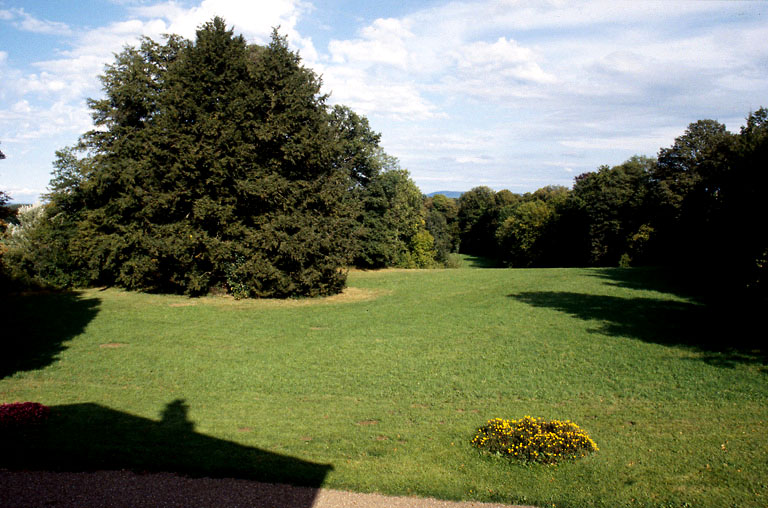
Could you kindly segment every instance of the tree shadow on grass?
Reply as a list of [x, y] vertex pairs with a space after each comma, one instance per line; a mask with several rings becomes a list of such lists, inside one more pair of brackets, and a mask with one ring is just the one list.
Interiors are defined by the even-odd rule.
[[701, 303], [708, 299], [706, 293], [702, 290], [703, 282], [699, 280], [693, 280], [688, 273], [670, 268], [664, 267], [645, 267], [617, 268], [598, 268], [591, 270], [595, 276], [605, 281], [605, 283], [612, 286], [635, 290], [647, 290], [665, 293]]
[[[239, 494], [231, 489], [249, 492], [246, 506], [310, 507], [332, 466], [315, 463], [204, 435], [194, 431], [194, 425], [187, 417], [188, 407], [181, 399], [167, 404], [160, 422], [135, 416], [95, 404], [77, 404], [51, 407], [51, 417], [43, 424], [22, 429], [0, 429], [0, 470], [60, 473], [62, 479], [67, 479], [66, 473], [81, 472], [128, 471], [146, 476], [146, 482], [154, 485], [141, 485], [141, 480], [135, 481], [133, 487], [122, 486], [115, 496], [130, 496], [140, 506], [175, 505], [173, 499], [178, 493], [161, 491], [161, 484], [175, 485], [164, 490], [181, 488], [202, 490], [209, 501], [201, 504], [213, 506], [241, 506], [223, 501]], [[253, 481], [274, 484], [286, 484], [306, 488], [266, 492]], [[198, 498], [190, 498], [179, 505], [199, 505], [201, 493], [197, 493]], [[56, 485], [48, 495], [54, 498], [61, 491], [62, 485]], [[3, 478], [0, 474], [0, 490], [3, 490]], [[17, 474], [12, 479], [15, 484], [20, 480]], [[123, 504], [107, 503], [109, 507]], [[96, 494], [100, 487], [92, 486]], [[145, 488], [145, 493], [133, 491]]]
[[79, 292], [41, 292], [30, 294], [0, 296], [0, 306], [4, 316], [2, 339], [0, 337], [0, 379], [22, 371], [41, 369], [53, 363], [65, 348], [64, 343], [81, 333], [98, 312], [100, 301], [95, 298], [84, 298]]
[[469, 268], [483, 269], [492, 268], [501, 268], [504, 266], [493, 258], [489, 257], [476, 256], [476, 255], [461, 254], [461, 263], [462, 267]]
[[763, 347], [764, 340], [761, 328], [751, 328], [739, 322], [735, 323], [719, 310], [703, 304], [643, 297], [631, 298], [569, 292], [540, 291], [511, 294], [510, 297], [535, 307], [554, 309], [580, 319], [596, 322], [595, 333], [619, 337], [627, 337], [658, 344], [687, 347], [703, 353], [702, 359], [708, 363], [725, 367], [731, 367], [738, 363], [768, 364], [768, 360]]

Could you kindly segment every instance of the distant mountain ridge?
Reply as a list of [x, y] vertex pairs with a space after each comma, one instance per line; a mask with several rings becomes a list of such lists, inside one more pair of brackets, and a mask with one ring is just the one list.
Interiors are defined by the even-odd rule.
[[449, 198], [459, 198], [465, 192], [459, 191], [437, 191], [427, 194], [427, 197], [433, 197], [436, 195], [442, 195]]

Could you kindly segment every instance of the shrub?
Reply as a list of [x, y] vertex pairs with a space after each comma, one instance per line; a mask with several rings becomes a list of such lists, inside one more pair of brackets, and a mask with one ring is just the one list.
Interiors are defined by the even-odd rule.
[[463, 264], [462, 259], [459, 254], [455, 253], [449, 253], [444, 263], [444, 267], [447, 268], [456, 269], [461, 268]]
[[564, 460], [583, 457], [588, 453], [599, 450], [597, 445], [587, 434], [574, 423], [568, 420], [564, 421], [553, 420], [549, 421], [528, 416], [518, 420], [492, 419], [477, 430], [471, 444], [485, 452], [526, 462], [535, 462], [552, 464]]
[[9, 225], [1, 248], [5, 250], [3, 261], [8, 278], [13, 279], [17, 288], [63, 288], [82, 283], [80, 272], [69, 255], [69, 239], [75, 227], [62, 214], [56, 214], [56, 208], [49, 204], [37, 203], [33, 205], [20, 206], [16, 218], [17, 223]]
[[50, 413], [50, 408], [39, 403], [33, 402], [24, 402], [22, 403], [9, 403], [0, 405], [0, 429], [21, 427], [36, 424], [46, 420]]

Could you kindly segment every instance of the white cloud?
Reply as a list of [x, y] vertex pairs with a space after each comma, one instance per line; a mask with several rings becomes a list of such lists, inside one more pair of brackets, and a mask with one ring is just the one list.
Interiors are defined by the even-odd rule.
[[4, 111], [0, 121], [0, 131], [3, 141], [18, 143], [55, 136], [68, 132], [73, 136], [80, 134], [91, 128], [90, 115], [85, 105], [72, 104], [62, 101], [55, 102], [49, 105], [34, 105], [25, 100], [20, 100]]
[[22, 199], [26, 196], [35, 197], [32, 199], [25, 200], [23, 201], [37, 202], [37, 196], [46, 192], [46, 189], [41, 187], [22, 187], [12, 186], [3, 190], [16, 201], [24, 200]]
[[558, 143], [564, 147], [587, 150], [620, 150], [635, 153], [655, 153], [660, 148], [668, 144], [672, 138], [668, 135], [647, 135], [637, 134], [632, 136], [584, 137], [563, 140]]
[[[488, 34], [471, 28], [475, 21], [480, 25], [489, 23], [489, 3], [476, 3], [477, 11], [488, 16], [478, 19], [478, 12], [468, 13], [465, 4], [453, 4], [435, 9], [420, 11], [399, 19], [378, 19], [358, 31], [359, 37], [347, 40], [332, 40], [328, 46], [330, 61], [323, 70], [327, 85], [333, 83], [334, 96], [344, 103], [365, 94], [368, 98], [366, 106], [369, 113], [391, 115], [391, 94], [380, 98], [361, 88], [359, 83], [377, 83], [377, 88], [402, 89], [403, 82], [410, 82], [409, 95], [435, 114], [447, 116], [445, 111], [427, 98], [433, 93], [445, 98], [466, 96], [493, 100], [542, 97], [539, 88], [555, 83], [557, 78], [541, 66], [538, 52], [507, 36], [488, 38]], [[350, 83], [334, 77], [349, 72], [350, 67], [358, 70], [362, 78]], [[415, 109], [421, 114], [424, 107]]]
[[403, 81], [392, 82], [373, 79], [364, 70], [344, 67], [328, 67], [323, 70], [324, 88], [331, 92], [331, 101], [335, 103], [343, 103], [362, 114], [369, 115], [374, 114], [404, 120], [420, 120], [442, 116], [435, 105], [426, 100], [413, 82]]
[[491, 158], [487, 156], [462, 156], [455, 158], [455, 162], [462, 164], [486, 164], [490, 162]]
[[38, 19], [28, 13], [21, 8], [15, 8], [7, 10], [0, 10], [0, 20], [11, 21], [17, 29], [34, 33], [50, 35], [71, 35], [72, 31], [70, 27], [64, 23]]
[[369, 67], [376, 64], [384, 64], [393, 66], [403, 70], [408, 69], [412, 51], [409, 44], [415, 37], [407, 27], [407, 22], [395, 19], [376, 19], [373, 24], [361, 29], [362, 38], [344, 41], [334, 40], [330, 42], [329, 47], [332, 57], [332, 61], [337, 64], [348, 64]]
[[399, 157], [411, 160], [454, 160], [458, 158], [479, 157], [483, 156], [490, 158], [493, 151], [497, 151], [500, 144], [499, 132], [494, 130], [462, 130], [439, 127], [431, 129], [415, 124], [407, 124], [400, 128], [392, 128], [383, 132], [383, 144], [386, 149]]
[[28, 114], [32, 112], [32, 108], [27, 100], [21, 100], [13, 105], [10, 109], [12, 113], [17, 114]]
[[154, 5], [134, 8], [133, 12], [143, 18], [159, 18], [169, 22], [169, 31], [193, 40], [198, 27], [216, 16], [224, 18], [227, 23], [235, 25], [238, 31], [243, 33], [246, 38], [265, 41], [273, 28], [279, 25], [287, 33], [294, 33], [300, 14], [308, 8], [304, 3], [292, 0], [260, 0], [248, 2], [237, 0], [203, 0], [198, 7], [184, 8], [172, 1]]
[[249, 42], [264, 43], [268, 41], [273, 28], [280, 27], [280, 33], [288, 36], [290, 43], [300, 49], [303, 58], [308, 61], [317, 61], [317, 53], [310, 38], [302, 37], [296, 28], [300, 16], [312, 9], [312, 5], [300, 0], [259, 0], [244, 2], [240, 0], [203, 0], [197, 7], [186, 8], [174, 1], [135, 7], [130, 10], [140, 19], [163, 20], [167, 25], [165, 32], [179, 34], [186, 38], [194, 40], [197, 29], [203, 24], [218, 16], [234, 27], [237, 34], [242, 33]]
[[534, 53], [531, 49], [523, 47], [515, 41], [500, 37], [497, 41], [490, 43], [483, 41], [478, 41], [463, 45], [453, 51], [457, 64], [458, 69], [464, 73], [487, 77], [496, 75], [516, 81], [548, 84], [555, 81], [555, 77], [548, 73], [544, 72], [536, 61]]

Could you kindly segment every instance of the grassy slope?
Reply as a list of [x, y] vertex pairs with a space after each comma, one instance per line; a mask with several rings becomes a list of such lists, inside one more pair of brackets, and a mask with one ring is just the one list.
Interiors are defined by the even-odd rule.
[[[618, 270], [558, 269], [526, 270], [463, 270], [352, 272], [350, 297], [317, 302], [237, 302], [220, 298], [199, 299], [91, 290], [64, 304], [54, 296], [26, 297], [13, 312], [17, 320], [41, 312], [47, 316], [22, 325], [43, 334], [60, 329], [67, 342], [42, 352], [54, 359], [47, 366], [32, 363], [0, 382], [0, 401], [33, 400], [52, 405], [92, 402], [127, 414], [158, 421], [164, 406], [184, 398], [196, 432], [250, 447], [334, 466], [324, 485], [334, 488], [463, 499], [528, 503], [540, 506], [765, 506], [768, 498], [768, 385], [764, 360], [752, 351], [690, 346], [713, 337], [720, 344], [733, 344], [741, 329], [734, 323], [655, 282], [656, 272]], [[599, 453], [577, 462], [554, 466], [524, 466], [478, 455], [468, 444], [475, 428], [491, 417], [517, 418], [524, 415], [575, 420], [600, 446]], [[67, 317], [56, 315], [63, 304]]]

